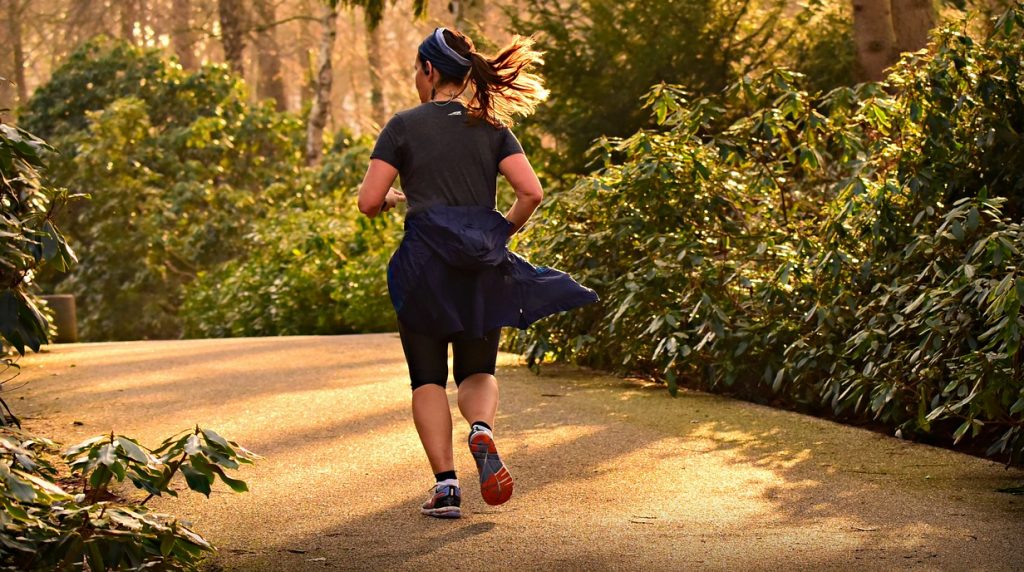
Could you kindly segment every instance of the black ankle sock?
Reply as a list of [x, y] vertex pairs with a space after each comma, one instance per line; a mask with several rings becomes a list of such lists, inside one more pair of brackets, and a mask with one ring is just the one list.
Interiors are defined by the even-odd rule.
[[451, 470], [435, 474], [436, 482], [440, 482], [449, 479], [455, 480], [457, 479], [455, 470]]
[[472, 423], [471, 424], [471, 428], [478, 426], [485, 428], [489, 431], [493, 431], [492, 429], [486, 422], [482, 421], [476, 421]]

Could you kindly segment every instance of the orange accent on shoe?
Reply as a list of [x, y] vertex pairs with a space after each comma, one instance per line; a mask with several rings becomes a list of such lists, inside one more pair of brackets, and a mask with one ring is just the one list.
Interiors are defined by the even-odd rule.
[[[482, 472], [486, 471], [488, 475], [481, 474], [481, 496], [488, 505], [499, 505], [509, 500], [513, 492], [514, 487], [513, 478], [498, 455], [492, 437], [483, 431], [474, 433], [470, 440], [470, 446], [478, 465], [478, 469]], [[496, 461], [501, 464], [497, 470], [493, 470], [493, 466], [487, 467]]]
[[513, 480], [507, 469], [503, 467], [497, 473], [492, 475], [483, 483], [481, 483], [481, 495], [485, 502], [490, 505], [499, 505], [504, 503], [509, 500], [513, 492], [514, 485]]

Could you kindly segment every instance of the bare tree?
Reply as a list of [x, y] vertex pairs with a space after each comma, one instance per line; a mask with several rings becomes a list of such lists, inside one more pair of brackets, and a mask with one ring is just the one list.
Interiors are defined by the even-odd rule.
[[[299, 33], [299, 38], [292, 46], [294, 57], [297, 63], [297, 69], [301, 71], [302, 81], [299, 90], [299, 109], [305, 109], [315, 96], [315, 55], [313, 26], [310, 18], [298, 21]], [[300, 4], [299, 9], [305, 14], [310, 14], [314, 12], [313, 4], [317, 4], [321, 0], [299, 0]]]
[[245, 46], [245, 34], [247, 17], [242, 0], [218, 0], [218, 11], [224, 55], [224, 59], [235, 73], [244, 76], [244, 62], [243, 58]]
[[487, 10], [486, 0], [450, 0], [448, 7], [449, 12], [453, 15], [454, 23], [454, 27], [458, 30], [465, 30], [468, 25], [478, 28], [483, 28], [486, 22]]
[[172, 0], [171, 27], [171, 38], [173, 50], [183, 68], [187, 70], [194, 70], [198, 68], [198, 63], [195, 51], [195, 34], [192, 29], [192, 6], [190, 0]]
[[139, 39], [143, 42], [151, 38], [147, 35], [152, 32], [152, 24], [150, 16], [150, 4], [148, 0], [136, 0], [137, 18], [137, 23], [140, 29], [140, 35]]
[[330, 100], [333, 78], [331, 55], [336, 36], [337, 16], [337, 0], [330, 0], [322, 4], [320, 20], [322, 29], [317, 64], [317, 69], [314, 90], [314, 100], [307, 126], [307, 137], [306, 158], [307, 164], [312, 165], [318, 163], [322, 155], [323, 145], [323, 130], [326, 125], [330, 109]]
[[257, 22], [256, 34], [254, 41], [257, 53], [258, 72], [257, 93], [260, 99], [273, 98], [279, 111], [286, 109], [285, 88], [283, 80], [280, 49], [277, 39], [276, 7], [268, 0], [254, 0], [254, 9]]
[[67, 50], [72, 50], [99, 31], [99, 16], [96, 3], [91, 0], [72, 0], [68, 5], [63, 30], [63, 47]]
[[927, 45], [929, 32], [937, 25], [939, 17], [939, 12], [934, 0], [891, 0], [893, 24], [896, 36], [896, 44], [898, 52], [912, 52], [922, 49]]
[[[4, 122], [7, 111], [16, 105], [15, 87], [10, 78], [13, 71], [13, 57], [9, 58], [5, 57], [11, 52], [3, 49], [0, 53], [0, 123]], [[8, 6], [6, 1], [0, 7], [0, 38], [0, 45], [7, 46], [13, 43], [10, 38], [10, 28], [6, 19]]]
[[16, 86], [17, 100], [19, 104], [23, 104], [28, 98], [25, 74], [25, 66], [24, 43], [21, 26], [24, 10], [27, 6], [27, 0], [7, 0], [7, 33], [12, 53], [13, 80]]
[[138, 0], [120, 0], [118, 4], [120, 23], [120, 34], [121, 38], [130, 42], [134, 42], [134, 29], [136, 24], [139, 20], [139, 7]]
[[894, 62], [896, 54], [896, 38], [892, 17], [890, 0], [853, 0], [854, 26], [854, 35], [857, 48], [857, 58], [861, 80], [876, 81], [884, 79], [884, 70]]
[[[358, 123], [359, 119], [366, 117], [362, 95], [364, 90], [362, 69], [354, 61], [357, 56], [352, 50], [342, 51], [342, 57], [349, 56], [340, 61], [340, 67], [347, 71], [348, 88], [353, 116], [357, 119], [354, 123]], [[357, 35], [359, 31], [367, 31], [366, 21], [354, 11], [350, 11], [348, 24], [343, 31], [353, 37]]]
[[379, 125], [383, 125], [387, 116], [383, 89], [381, 47], [381, 28], [377, 26], [367, 26], [366, 34], [367, 48], [367, 62], [370, 80], [370, 97], [372, 113], [372, 119]]

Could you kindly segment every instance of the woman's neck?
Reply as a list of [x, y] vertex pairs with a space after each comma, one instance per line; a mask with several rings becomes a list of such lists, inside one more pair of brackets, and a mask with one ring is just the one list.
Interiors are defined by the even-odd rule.
[[432, 100], [427, 100], [433, 102], [459, 102], [459, 98], [466, 89], [456, 86], [448, 85], [436, 87]]

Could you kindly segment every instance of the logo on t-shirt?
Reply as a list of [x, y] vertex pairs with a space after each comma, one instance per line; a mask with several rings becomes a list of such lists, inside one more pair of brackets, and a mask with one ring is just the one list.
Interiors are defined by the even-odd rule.
[[462, 112], [460, 111], [454, 111], [450, 113], [449, 112], [448, 116], [458, 116], [462, 115]]

